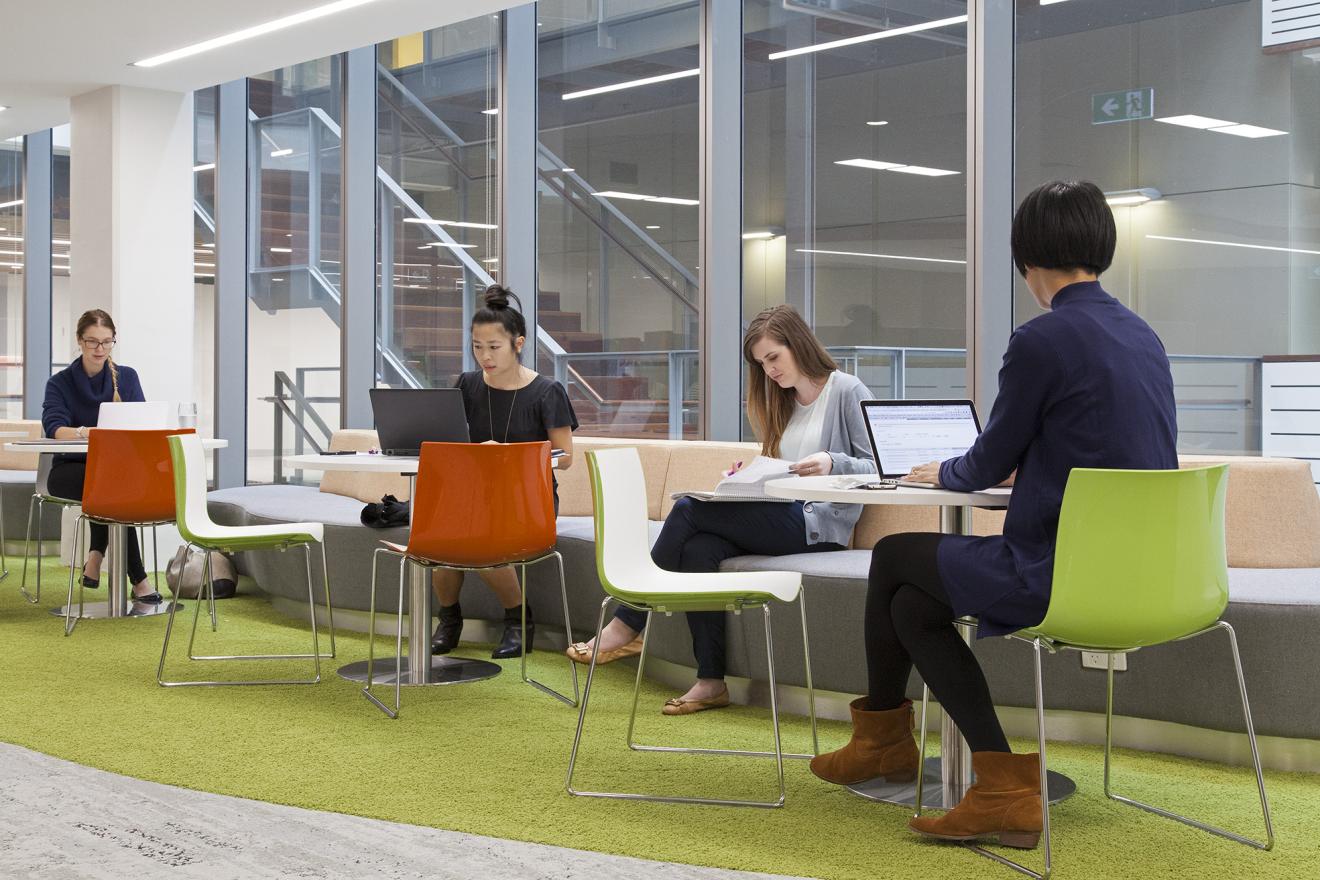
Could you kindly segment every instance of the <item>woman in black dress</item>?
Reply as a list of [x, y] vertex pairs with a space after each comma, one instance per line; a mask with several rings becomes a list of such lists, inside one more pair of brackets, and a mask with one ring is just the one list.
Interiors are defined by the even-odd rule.
[[[473, 355], [480, 369], [461, 374], [454, 385], [462, 390], [470, 437], [473, 442], [498, 443], [547, 441], [565, 453], [555, 464], [560, 471], [572, 465], [572, 431], [579, 426], [564, 386], [521, 364], [520, 358], [526, 339], [526, 323], [522, 314], [509, 303], [517, 297], [497, 284], [485, 290], [483, 307], [474, 314], [470, 330]], [[523, 652], [521, 597], [518, 578], [512, 566], [483, 571], [480, 575], [505, 608], [503, 635], [491, 656], [495, 659], [518, 658]], [[439, 622], [432, 639], [433, 654], [448, 654], [458, 643], [463, 621], [459, 600], [463, 572], [436, 568], [432, 583], [438, 600]], [[527, 650], [531, 651], [534, 632], [532, 609], [527, 607]], [[557, 490], [554, 505], [558, 511]]]

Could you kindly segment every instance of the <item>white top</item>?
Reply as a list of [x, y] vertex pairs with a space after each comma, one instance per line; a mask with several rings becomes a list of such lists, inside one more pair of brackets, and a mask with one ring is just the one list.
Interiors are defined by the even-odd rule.
[[[994, 488], [978, 492], [959, 492], [947, 489], [926, 489], [902, 486], [891, 490], [870, 490], [838, 487], [839, 477], [827, 475], [810, 477], [791, 477], [768, 481], [765, 485], [766, 494], [773, 497], [809, 501], [854, 504], [876, 504], [995, 508], [1007, 508], [1011, 494], [1011, 488]], [[863, 475], [844, 478], [844, 480], [864, 479]]]
[[803, 405], [794, 401], [794, 412], [780, 440], [780, 458], [795, 462], [823, 450], [822, 438], [825, 414], [828, 407], [828, 399], [832, 391], [836, 373], [832, 371], [823, 388], [811, 404]]

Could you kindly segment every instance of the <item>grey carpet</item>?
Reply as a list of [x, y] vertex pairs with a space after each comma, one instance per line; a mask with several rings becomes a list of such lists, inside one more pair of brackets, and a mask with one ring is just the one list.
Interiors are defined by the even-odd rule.
[[0, 742], [0, 877], [114, 880], [164, 878], [203, 878], [207, 880], [371, 878], [513, 878], [645, 880], [753, 880], [767, 875], [676, 865], [512, 841], [295, 808], [189, 790], [114, 775]]

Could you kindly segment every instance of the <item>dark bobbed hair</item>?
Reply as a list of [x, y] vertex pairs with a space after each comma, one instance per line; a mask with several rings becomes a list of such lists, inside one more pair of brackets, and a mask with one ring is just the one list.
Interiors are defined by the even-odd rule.
[[[498, 324], [508, 333], [512, 340], [526, 336], [526, 321], [520, 310], [521, 302], [513, 292], [498, 284], [491, 284], [482, 295], [482, 304], [473, 315], [470, 328], [480, 324]], [[517, 306], [511, 305], [511, 300]]]
[[1011, 247], [1014, 262], [1019, 273], [1025, 276], [1028, 267], [1047, 269], [1085, 270], [1099, 276], [1111, 266], [1116, 245], [1116, 228], [1112, 213], [1100, 188], [1090, 181], [1052, 181], [1036, 188], [1023, 199], [1014, 216], [1011, 235]]

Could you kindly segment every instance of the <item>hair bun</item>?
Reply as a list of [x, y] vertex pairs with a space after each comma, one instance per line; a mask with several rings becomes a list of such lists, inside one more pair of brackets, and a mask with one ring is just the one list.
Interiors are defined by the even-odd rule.
[[485, 308], [496, 311], [511, 309], [511, 301], [519, 306], [522, 305], [517, 297], [509, 289], [498, 284], [492, 284], [484, 291], [483, 298]]

